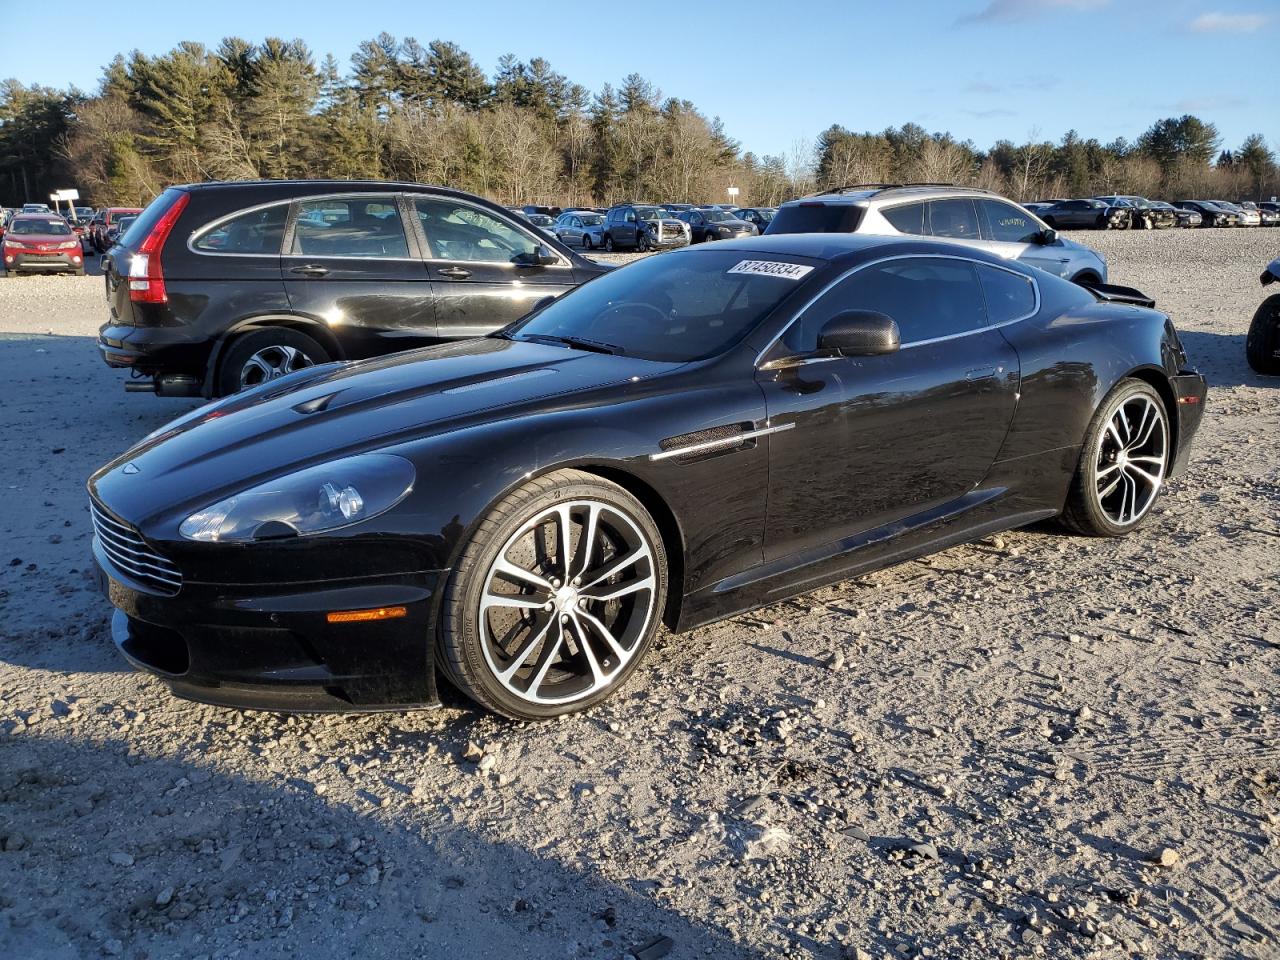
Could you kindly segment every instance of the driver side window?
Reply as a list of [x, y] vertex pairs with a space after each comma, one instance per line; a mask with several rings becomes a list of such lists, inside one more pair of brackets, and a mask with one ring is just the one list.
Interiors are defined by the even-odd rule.
[[840, 313], [850, 310], [871, 310], [886, 314], [898, 323], [903, 346], [971, 332], [987, 326], [986, 306], [974, 267], [968, 260], [936, 257], [906, 257], [868, 266], [855, 272], [839, 282], [816, 301], [787, 330], [782, 340], [788, 354], [799, 355], [817, 351], [818, 335], [827, 322]]
[[488, 212], [461, 202], [439, 198], [420, 197], [415, 199], [415, 209], [423, 230], [431, 259], [510, 263], [523, 256], [528, 257], [535, 253], [538, 241]]

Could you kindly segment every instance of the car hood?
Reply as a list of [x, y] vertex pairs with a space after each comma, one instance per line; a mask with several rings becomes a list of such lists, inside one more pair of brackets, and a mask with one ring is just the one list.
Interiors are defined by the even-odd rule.
[[139, 522], [177, 506], [220, 496], [315, 463], [515, 416], [529, 404], [544, 412], [588, 390], [606, 390], [673, 370], [676, 365], [497, 338], [483, 338], [407, 352], [371, 361], [316, 367], [199, 409], [156, 432], [96, 473], [89, 481], [90, 491], [123, 517]]
[[10, 231], [6, 233], [7, 238], [13, 241], [28, 244], [53, 244], [69, 242], [76, 239], [75, 235], [55, 234], [20, 234]]

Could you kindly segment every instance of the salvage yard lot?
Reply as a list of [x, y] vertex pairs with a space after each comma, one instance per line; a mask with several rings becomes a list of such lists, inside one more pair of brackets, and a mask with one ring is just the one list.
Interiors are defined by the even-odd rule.
[[100, 277], [0, 280], [0, 908], [0, 957], [362, 956], [621, 958], [629, 949], [673, 957], [1049, 956], [1274, 957], [1280, 950], [1280, 759], [1275, 718], [1280, 667], [1280, 382], [1253, 375], [1244, 361], [1244, 331], [1264, 292], [1256, 280], [1280, 235], [1257, 229], [1080, 235], [1109, 257], [1113, 282], [1140, 287], [1172, 315], [1212, 390], [1189, 475], [1174, 482], [1147, 527], [1124, 541], [1083, 540], [1045, 526], [991, 538], [676, 637], [664, 635], [627, 689], [591, 714], [542, 725], [512, 725], [454, 699], [441, 711], [369, 716], [285, 717], [190, 705], [123, 665], [109, 643], [108, 604], [94, 592], [84, 482], [91, 470], [192, 403], [123, 392], [121, 375], [101, 365], [93, 341], [104, 312]]

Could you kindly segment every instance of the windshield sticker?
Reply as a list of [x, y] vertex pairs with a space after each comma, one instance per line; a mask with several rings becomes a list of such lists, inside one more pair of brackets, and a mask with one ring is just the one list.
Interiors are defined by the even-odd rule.
[[745, 274], [778, 277], [793, 280], [800, 280], [813, 270], [812, 266], [777, 261], [755, 260], [742, 260], [728, 271], [729, 274]]

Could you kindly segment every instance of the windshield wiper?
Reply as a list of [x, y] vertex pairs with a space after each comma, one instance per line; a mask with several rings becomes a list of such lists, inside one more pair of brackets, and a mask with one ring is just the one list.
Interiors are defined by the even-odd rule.
[[586, 351], [612, 355], [619, 355], [625, 352], [622, 347], [602, 342], [579, 337], [544, 334], [525, 334], [524, 338], [532, 341], [550, 343], [560, 343]]

